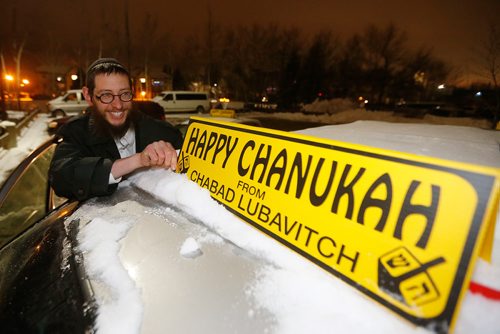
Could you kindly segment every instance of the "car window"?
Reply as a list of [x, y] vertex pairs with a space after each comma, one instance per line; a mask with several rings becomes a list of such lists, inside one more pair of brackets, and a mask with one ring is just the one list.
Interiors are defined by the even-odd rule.
[[164, 98], [165, 101], [172, 101], [173, 99], [173, 94], [167, 94]]
[[68, 94], [64, 100], [67, 101], [75, 101], [77, 100], [77, 96], [76, 93], [72, 93]]
[[[47, 214], [47, 201], [49, 192], [48, 173], [49, 166], [55, 149], [55, 144], [48, 147], [37, 156], [24, 170], [10, 190], [0, 207], [0, 248]], [[61, 204], [64, 200], [56, 199], [57, 204]]]
[[181, 94], [177, 94], [177, 100], [208, 100], [207, 95], [203, 94], [189, 93], [183, 93]]

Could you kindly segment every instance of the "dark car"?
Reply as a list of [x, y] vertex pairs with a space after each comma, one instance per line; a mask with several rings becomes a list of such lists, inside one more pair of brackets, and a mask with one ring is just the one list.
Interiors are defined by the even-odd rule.
[[152, 101], [148, 101], [136, 100], [138, 101], [133, 101], [133, 109], [136, 109], [153, 118], [165, 121], [165, 114], [164, 109], [157, 103]]
[[[163, 108], [157, 103], [152, 101], [144, 101], [138, 100], [140, 101], [133, 101], [133, 109], [138, 110], [147, 115], [155, 119], [166, 121], [165, 116]], [[56, 133], [59, 128], [64, 124], [68, 122], [68, 120], [76, 116], [63, 116], [65, 117], [55, 118], [48, 122], [48, 127], [47, 131], [51, 134]], [[88, 107], [84, 113], [89, 112], [91, 107]]]
[[63, 250], [71, 242], [64, 224], [65, 217], [76, 209], [79, 204], [56, 196], [49, 186], [47, 171], [57, 142], [55, 137], [43, 144], [16, 168], [0, 189], [0, 319], [3, 333], [26, 333], [41, 332], [64, 333], [80, 333], [90, 329], [93, 317], [91, 301], [86, 297], [86, 293], [79, 277], [78, 263], [72, 254], [66, 257], [62, 256]]
[[[152, 170], [129, 177], [113, 195], [96, 198], [81, 203], [54, 196], [46, 173], [58, 140], [54, 137], [35, 151], [13, 172], [0, 189], [0, 321], [3, 333], [92, 333], [104, 329], [117, 333], [316, 333], [339, 332], [362, 333], [372, 330], [382, 333], [412, 333], [426, 331], [376, 306], [340, 281], [283, 247], [212, 201], [210, 195], [185, 177], [168, 171]], [[480, 161], [487, 165], [499, 166], [498, 132], [468, 131], [463, 127], [454, 127], [452, 132], [446, 128], [426, 125], [401, 125], [379, 122], [356, 122], [317, 130], [301, 131], [302, 135], [334, 140], [350, 140], [354, 143], [463, 161]], [[497, 333], [499, 318], [490, 316], [499, 313], [498, 290], [492, 290], [490, 300], [467, 296], [457, 320], [457, 333]], [[458, 158], [451, 148], [467, 154]], [[439, 144], [428, 138], [439, 138]], [[498, 248], [498, 238], [494, 242]]]

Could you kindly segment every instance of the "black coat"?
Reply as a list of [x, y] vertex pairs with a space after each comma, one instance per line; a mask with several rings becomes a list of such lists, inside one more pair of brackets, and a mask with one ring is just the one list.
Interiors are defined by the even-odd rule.
[[[64, 140], [57, 146], [50, 166], [49, 175], [52, 187], [58, 196], [82, 200], [96, 196], [111, 195], [116, 189], [118, 184], [108, 184], [112, 165], [115, 160], [120, 159], [120, 154], [112, 136], [98, 136], [94, 133], [90, 114], [70, 120], [57, 133]], [[142, 152], [146, 146], [155, 141], [162, 140], [171, 143], [176, 149], [180, 149], [182, 145], [182, 136], [179, 130], [166, 122], [153, 119], [134, 111], [134, 124], [136, 144], [136, 152]]]

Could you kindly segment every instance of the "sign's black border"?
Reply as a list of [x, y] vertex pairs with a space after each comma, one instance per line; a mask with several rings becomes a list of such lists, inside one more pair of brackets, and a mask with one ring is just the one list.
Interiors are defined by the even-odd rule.
[[493, 176], [443, 166], [370, 152], [314, 141], [303, 138], [294, 138], [279, 134], [278, 130], [272, 130], [278, 133], [268, 133], [255, 128], [240, 127], [211, 121], [205, 121], [197, 118], [190, 120], [189, 127], [194, 123], [198, 123], [277, 139], [289, 141], [362, 156], [446, 172], [459, 176], [467, 180], [477, 192], [478, 198], [478, 204], [475, 211], [468, 238], [465, 244], [446, 306], [441, 314], [433, 318], [419, 318], [405, 312], [369, 290], [313, 257], [299, 248], [278, 236], [221, 202], [228, 210], [256, 228], [285, 245], [338, 278], [342, 280], [413, 323], [420, 326], [429, 326], [433, 330], [439, 332], [448, 332], [452, 319], [471, 259], [474, 248], [486, 210], [486, 206], [492, 191], [495, 180]]

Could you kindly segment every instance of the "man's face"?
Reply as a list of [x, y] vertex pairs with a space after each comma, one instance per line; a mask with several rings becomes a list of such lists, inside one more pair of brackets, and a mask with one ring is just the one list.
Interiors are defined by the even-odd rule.
[[107, 93], [115, 95], [119, 95], [125, 92], [130, 92], [131, 90], [128, 78], [126, 75], [115, 73], [110, 74], [98, 74], [95, 78], [95, 88], [92, 96], [89, 96], [90, 92], [86, 89], [83, 90], [87, 101], [112, 127], [119, 128], [125, 124], [132, 105], [132, 101], [126, 102], [121, 101], [119, 96], [115, 96], [112, 102], [108, 104], [102, 103], [97, 97]]

